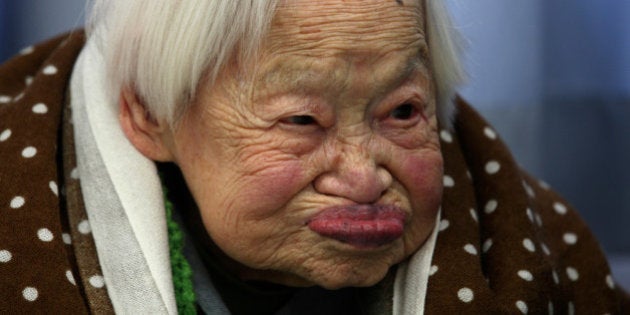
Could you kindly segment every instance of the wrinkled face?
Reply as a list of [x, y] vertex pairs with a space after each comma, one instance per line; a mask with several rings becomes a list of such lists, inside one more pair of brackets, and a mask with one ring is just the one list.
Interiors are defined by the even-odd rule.
[[364, 1], [320, 1], [304, 0], [281, 3], [251, 80], [237, 81], [228, 70], [213, 86], [203, 86], [197, 101], [185, 115], [183, 122], [174, 134], [172, 150], [198, 206], [208, 233], [223, 253], [240, 264], [236, 271], [240, 277], [300, 286], [317, 284], [327, 288], [373, 285], [384, 277], [390, 267], [414, 253], [424, 242], [433, 228], [441, 197], [442, 159], [438, 142], [434, 88], [428, 64], [422, 8], [408, 0], [404, 5], [394, 0]]

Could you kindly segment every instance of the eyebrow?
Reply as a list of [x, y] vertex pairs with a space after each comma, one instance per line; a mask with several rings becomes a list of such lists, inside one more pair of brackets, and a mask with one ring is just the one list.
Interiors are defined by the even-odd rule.
[[[306, 65], [302, 64], [287, 66], [284, 62], [276, 67], [262, 73], [258, 76], [256, 92], [253, 94], [254, 99], [271, 96], [289, 91], [302, 92], [306, 91], [313, 92], [312, 86], [320, 86], [319, 90], [331, 90], [344, 88], [339, 84], [339, 80], [333, 77], [340, 76], [344, 69], [336, 68], [325, 75], [320, 74], [324, 71], [319, 71], [312, 65]], [[415, 73], [424, 69], [428, 69], [429, 62], [428, 58], [427, 47], [423, 45], [416, 54], [410, 54], [402, 66], [393, 71], [395, 74], [386, 80], [390, 82], [379, 89], [378, 94], [385, 93], [394, 87], [399, 85]]]

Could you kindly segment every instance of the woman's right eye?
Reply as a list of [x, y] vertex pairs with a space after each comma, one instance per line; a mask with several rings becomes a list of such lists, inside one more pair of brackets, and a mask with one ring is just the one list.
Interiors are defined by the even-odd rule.
[[298, 115], [294, 116], [291, 116], [286, 118], [281, 121], [288, 124], [296, 125], [300, 125], [305, 126], [309, 125], [316, 124], [316, 120], [313, 116], [305, 115]]

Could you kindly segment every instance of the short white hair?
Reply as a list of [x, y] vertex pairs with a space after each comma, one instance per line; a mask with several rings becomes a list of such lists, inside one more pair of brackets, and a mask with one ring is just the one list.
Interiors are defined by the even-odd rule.
[[[95, 40], [105, 57], [112, 103], [117, 105], [122, 87], [131, 88], [152, 116], [173, 126], [194, 100], [200, 80], [213, 84], [222, 69], [236, 57], [246, 60], [255, 54], [271, 23], [278, 0], [254, 0], [250, 1], [222, 0], [191, 1], [159, 0], [146, 1], [138, 0], [93, 0], [87, 34]], [[426, 20], [429, 51], [436, 88], [438, 119], [443, 127], [450, 127], [454, 109], [453, 100], [456, 88], [464, 77], [460, 63], [459, 44], [456, 33], [442, 0], [426, 0]]]

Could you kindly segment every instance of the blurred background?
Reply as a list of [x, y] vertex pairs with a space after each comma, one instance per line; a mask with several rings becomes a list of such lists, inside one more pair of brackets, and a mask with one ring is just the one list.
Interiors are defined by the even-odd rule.
[[[465, 60], [470, 79], [461, 92], [498, 130], [520, 163], [533, 174], [549, 183], [578, 209], [600, 241], [609, 258], [617, 281], [630, 289], [630, 155], [630, 21], [630, 0], [524, 0], [516, 1], [494, 0], [446, 0], [467, 44]], [[0, 61], [4, 61], [23, 47], [83, 24], [85, 0], [0, 0]]]

